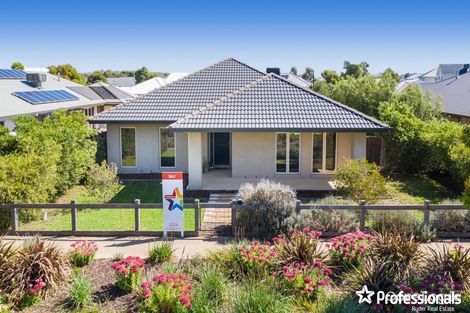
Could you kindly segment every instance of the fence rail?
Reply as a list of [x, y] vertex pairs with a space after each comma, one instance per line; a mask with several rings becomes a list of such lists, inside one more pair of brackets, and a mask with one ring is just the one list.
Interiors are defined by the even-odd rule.
[[[0, 233], [12, 235], [16, 235], [36, 233], [40, 233], [44, 235], [73, 235], [96, 236], [130, 236], [135, 235], [154, 236], [159, 236], [163, 235], [163, 231], [143, 231], [141, 228], [141, 209], [163, 209], [162, 203], [140, 203], [140, 199], [136, 199], [131, 203], [78, 204], [74, 199], [70, 203], [62, 204], [26, 204], [12, 203], [0, 205], [0, 210], [9, 210], [11, 218], [11, 230], [0, 230]], [[421, 205], [366, 205], [364, 200], [357, 205], [325, 205], [305, 204], [297, 203], [296, 208], [297, 214], [304, 210], [352, 210], [360, 212], [359, 227], [362, 231], [365, 229], [366, 217], [367, 211], [423, 211], [423, 224], [430, 224], [430, 213], [434, 211], [443, 210], [468, 210], [463, 205], [453, 204], [432, 204], [427, 200]], [[134, 231], [87, 231], [79, 230], [79, 226], [77, 215], [79, 209], [134, 209]], [[19, 218], [18, 209], [70, 209], [71, 225], [71, 230], [57, 231], [37, 231], [19, 230]], [[237, 227], [236, 223], [238, 210], [251, 210], [253, 207], [239, 203], [235, 200], [231, 202], [223, 203], [201, 203], [198, 198], [192, 202], [184, 203], [184, 208], [194, 208], [194, 219], [195, 231], [185, 231], [185, 235], [189, 237], [194, 236], [198, 236], [201, 229], [201, 208], [207, 209], [212, 208], [230, 208], [232, 215], [231, 225], [232, 227], [232, 234], [235, 236], [237, 232]], [[439, 233], [438, 235], [444, 237], [470, 237], [470, 234], [450, 233]]]

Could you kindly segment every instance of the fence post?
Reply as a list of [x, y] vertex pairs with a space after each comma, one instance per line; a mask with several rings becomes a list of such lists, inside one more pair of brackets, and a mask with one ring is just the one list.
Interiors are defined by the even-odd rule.
[[296, 202], [296, 206], [295, 210], [297, 215], [300, 214], [301, 210], [300, 208], [301, 202], [302, 201], [298, 200]]
[[[77, 231], [77, 208], [74, 206], [71, 209], [71, 215], [72, 231]], [[72, 205], [75, 205], [76, 204], [76, 200], [74, 199], [72, 199], [71, 202]]]
[[360, 230], [363, 231], [364, 231], [365, 227], [366, 211], [365, 205], [366, 201], [364, 200], [360, 200], [359, 204], [361, 212], [360, 213]]
[[195, 230], [198, 235], [199, 235], [200, 227], [200, 201], [199, 199], [195, 199], [194, 201], [195, 205]]
[[[15, 207], [14, 206], [11, 210], [11, 222], [13, 232], [18, 230], [18, 209]], [[18, 202], [14, 201], [13, 200], [13, 204], [15, 204]]]
[[231, 213], [231, 217], [232, 229], [232, 233], [233, 237], [236, 237], [236, 222], [237, 204], [237, 200], [235, 199], [232, 200]]
[[429, 200], [425, 200], [424, 203], [424, 223], [425, 225], [429, 225], [430, 221], [430, 202]]
[[135, 211], [135, 231], [140, 231], [140, 199], [134, 199]]

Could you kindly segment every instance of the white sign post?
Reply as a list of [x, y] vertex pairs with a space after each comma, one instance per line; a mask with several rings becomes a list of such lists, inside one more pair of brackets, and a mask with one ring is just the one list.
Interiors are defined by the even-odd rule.
[[162, 175], [163, 215], [164, 235], [165, 238], [167, 235], [167, 231], [181, 231], [181, 237], [184, 237], [183, 200], [183, 176], [182, 172], [163, 172]]

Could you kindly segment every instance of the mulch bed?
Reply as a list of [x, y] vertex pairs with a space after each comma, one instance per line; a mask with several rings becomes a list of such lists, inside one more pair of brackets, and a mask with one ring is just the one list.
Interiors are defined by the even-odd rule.
[[[89, 265], [77, 270], [84, 272], [92, 284], [93, 288], [93, 304], [87, 309], [92, 309], [93, 312], [133, 312], [135, 300], [137, 293], [126, 294], [122, 293], [116, 285], [115, 273], [111, 265], [114, 262], [110, 259], [100, 259], [94, 261]], [[70, 307], [67, 302], [69, 294], [69, 283], [51, 292], [44, 300], [37, 303], [32, 307], [28, 308], [23, 312], [33, 313], [56, 312], [72, 312], [73, 308]], [[158, 273], [158, 266], [146, 264], [143, 270], [142, 277], [142, 281], [148, 281]], [[90, 310], [83, 310], [87, 312]]]

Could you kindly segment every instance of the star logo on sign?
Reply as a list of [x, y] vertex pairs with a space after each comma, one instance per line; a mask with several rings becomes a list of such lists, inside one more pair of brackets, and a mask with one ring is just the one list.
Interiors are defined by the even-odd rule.
[[369, 291], [366, 285], [364, 285], [361, 291], [356, 291], [356, 295], [359, 296], [359, 300], [358, 303], [361, 304], [365, 302], [369, 304], [373, 303], [371, 297], [376, 293], [373, 291]]

